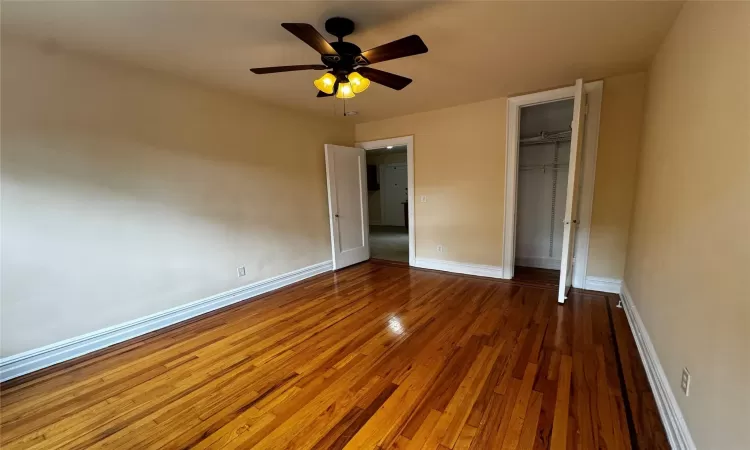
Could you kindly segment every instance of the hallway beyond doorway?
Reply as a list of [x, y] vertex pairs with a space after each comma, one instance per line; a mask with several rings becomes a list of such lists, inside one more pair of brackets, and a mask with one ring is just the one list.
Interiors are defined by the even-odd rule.
[[393, 261], [409, 262], [409, 244], [408, 231], [406, 227], [390, 226], [370, 225], [369, 239], [371, 258]]

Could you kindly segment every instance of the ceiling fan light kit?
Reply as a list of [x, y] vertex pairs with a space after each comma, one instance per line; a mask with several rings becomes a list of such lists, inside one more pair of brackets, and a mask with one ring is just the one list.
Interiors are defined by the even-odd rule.
[[353, 91], [350, 83], [340, 83], [338, 89], [336, 93], [336, 98], [345, 99], [353, 98], [355, 95]]
[[333, 94], [333, 91], [336, 80], [336, 78], [332, 73], [327, 73], [318, 79], [313, 82], [316, 88], [325, 93], [330, 95]]
[[355, 27], [354, 22], [347, 18], [335, 17], [327, 20], [324, 26], [327, 32], [337, 37], [337, 41], [329, 42], [309, 24], [301, 23], [283, 23], [282, 27], [316, 50], [321, 56], [322, 64], [270, 67], [249, 69], [256, 74], [265, 74], [305, 70], [327, 70], [326, 74], [312, 82], [319, 91], [317, 97], [335, 96], [344, 99], [352, 98], [367, 89], [372, 81], [395, 90], [401, 90], [413, 81], [411, 79], [368, 67], [372, 64], [424, 53], [429, 50], [419, 36], [413, 35], [385, 44], [363, 52], [354, 43], [346, 42], [342, 39], [353, 32]]
[[355, 94], [358, 94], [365, 91], [370, 85], [370, 80], [364, 77], [357, 72], [353, 72], [347, 76], [352, 87], [352, 89]]

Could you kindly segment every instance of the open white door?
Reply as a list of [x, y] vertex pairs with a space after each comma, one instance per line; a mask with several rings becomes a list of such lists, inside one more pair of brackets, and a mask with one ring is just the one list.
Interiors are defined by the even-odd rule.
[[366, 164], [365, 150], [361, 148], [354, 148], [325, 144], [325, 153], [333, 264], [334, 270], [349, 266], [369, 259], [370, 255], [368, 239], [368, 218]]
[[563, 304], [572, 283], [572, 264], [575, 235], [578, 222], [577, 218], [579, 174], [579, 164], [583, 139], [583, 127], [585, 120], [585, 108], [586, 102], [582, 79], [578, 79], [575, 84], [575, 92], [571, 139], [569, 167], [562, 247], [560, 280], [559, 285], [558, 302]]

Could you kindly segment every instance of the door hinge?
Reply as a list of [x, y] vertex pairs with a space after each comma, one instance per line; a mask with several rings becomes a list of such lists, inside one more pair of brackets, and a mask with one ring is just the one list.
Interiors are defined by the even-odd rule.
[[584, 109], [584, 116], [588, 116], [587, 115], [589, 111], [589, 106], [588, 101], [586, 104], [585, 102]]

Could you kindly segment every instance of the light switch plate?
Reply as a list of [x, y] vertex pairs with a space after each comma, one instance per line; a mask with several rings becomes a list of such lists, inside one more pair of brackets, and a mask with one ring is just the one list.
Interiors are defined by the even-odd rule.
[[687, 368], [683, 368], [681, 380], [681, 389], [685, 395], [685, 396], [689, 396], [689, 395], [691, 376]]
[[237, 268], [237, 273], [238, 277], [242, 277], [246, 275], [246, 270], [244, 266], [242, 266]]

